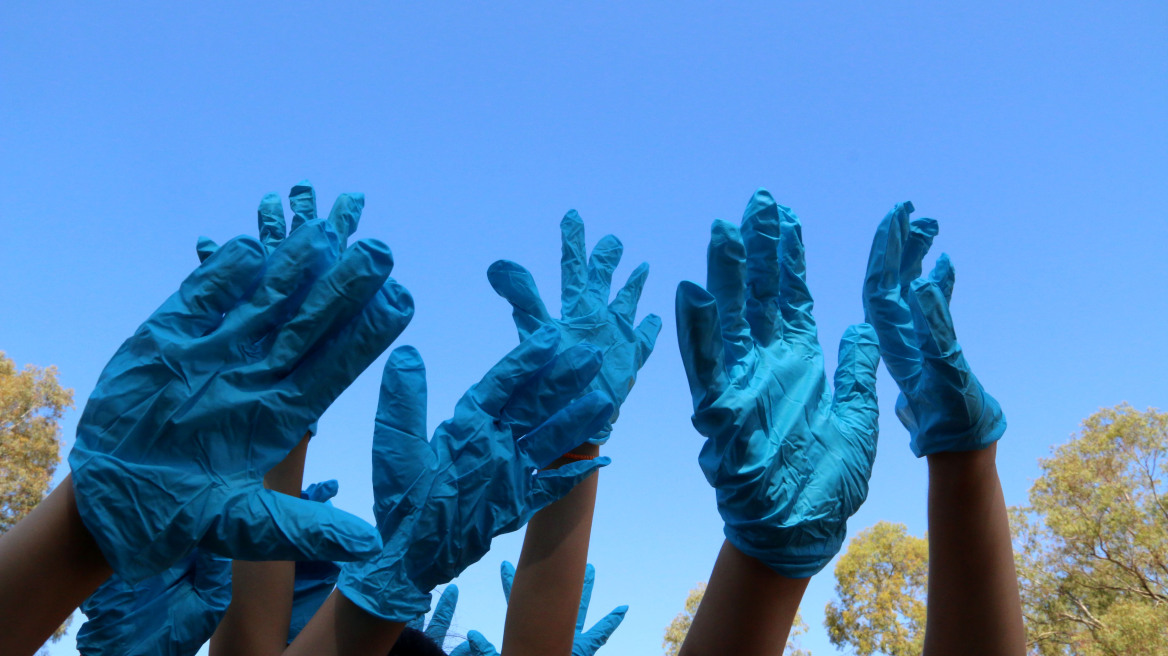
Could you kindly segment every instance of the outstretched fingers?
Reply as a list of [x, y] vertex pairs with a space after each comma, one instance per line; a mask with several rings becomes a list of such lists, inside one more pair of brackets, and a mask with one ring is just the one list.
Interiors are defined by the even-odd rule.
[[875, 454], [879, 412], [876, 387], [876, 378], [880, 355], [879, 343], [874, 329], [868, 324], [856, 324], [848, 327], [841, 340], [837, 367], [834, 378], [834, 395], [832, 403], [832, 411], [837, 420], [851, 428], [862, 441], [866, 452], [871, 459]]
[[586, 256], [583, 221], [575, 210], [570, 210], [563, 218], [560, 224], [562, 245], [561, 270], [561, 296], [562, 304], [561, 313], [563, 317], [574, 316], [577, 312], [577, 306], [585, 301], [587, 278]]
[[805, 341], [816, 342], [816, 325], [812, 313], [814, 303], [806, 279], [806, 261], [800, 221], [789, 208], [778, 206], [780, 237], [780, 308], [783, 319], [783, 338], [789, 340], [798, 338]]
[[483, 378], [468, 391], [468, 396], [482, 410], [491, 416], [498, 417], [518, 387], [530, 378], [553, 358], [559, 342], [559, 331], [553, 326], [545, 326], [523, 341], [487, 372]]
[[520, 337], [525, 338], [552, 320], [541, 298], [535, 282], [529, 271], [517, 263], [506, 260], [500, 260], [493, 263], [487, 270], [488, 280], [495, 292], [513, 306], [513, 317], [520, 332]]
[[269, 193], [262, 198], [257, 211], [258, 232], [260, 240], [269, 254], [283, 242], [287, 234], [285, 218], [282, 203], [278, 194]]
[[155, 331], [188, 339], [195, 339], [203, 336], [215, 329], [223, 322], [225, 314], [238, 304], [251, 290], [264, 269], [265, 261], [261, 244], [252, 238], [239, 237], [228, 242], [191, 273], [183, 282], [176, 293], [166, 300], [143, 325]]
[[583, 311], [590, 312], [608, 305], [613, 275], [619, 263], [623, 253], [623, 245], [618, 238], [611, 234], [603, 237], [594, 248], [588, 262], [588, 279], [584, 302], [583, 306], [577, 308], [577, 312]]
[[780, 269], [779, 248], [780, 240], [779, 209], [772, 196], [764, 188], [755, 192], [745, 211], [741, 231], [747, 254], [746, 266], [749, 291], [746, 303], [746, 318], [755, 341], [765, 347], [782, 337], [782, 323], [780, 307]]
[[311, 182], [306, 179], [293, 186], [289, 194], [289, 203], [293, 216], [291, 231], [296, 231], [305, 223], [315, 220], [317, 216], [316, 194]]
[[423, 634], [439, 646], [443, 645], [452, 622], [459, 595], [458, 587], [454, 584], [450, 584], [443, 590], [429, 623]]
[[723, 342], [726, 350], [726, 359], [730, 362], [738, 362], [744, 358], [752, 346], [750, 329], [744, 317], [746, 284], [745, 277], [746, 252], [738, 228], [725, 221], [717, 220], [712, 224], [707, 265], [707, 283], [706, 288], [716, 301]]

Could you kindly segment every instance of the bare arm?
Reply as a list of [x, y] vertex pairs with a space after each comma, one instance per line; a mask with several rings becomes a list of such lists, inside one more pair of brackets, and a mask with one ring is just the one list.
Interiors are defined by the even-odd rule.
[[810, 578], [794, 579], [781, 576], [759, 561], [744, 554], [727, 541], [723, 545], [701, 603], [680, 652], [681, 656], [715, 656], [725, 654], [744, 656], [777, 656], [782, 654], [801, 600]]
[[35, 653], [68, 616], [113, 573], [81, 519], [77, 509], [71, 476], [67, 478], [26, 517], [0, 538], [0, 653], [18, 655]]
[[[503, 642], [503, 653], [509, 656], [567, 656], [572, 653], [575, 627], [584, 580], [599, 475], [594, 475], [579, 484], [566, 496], [536, 513], [529, 522], [508, 605]], [[599, 452], [599, 446], [587, 443], [574, 450], [575, 454], [595, 457]], [[553, 463], [553, 468], [571, 461], [565, 458]]]
[[404, 629], [405, 624], [383, 620], [366, 612], [346, 598], [338, 591], [334, 591], [285, 652], [285, 656], [383, 656], [389, 652]]
[[[232, 562], [232, 602], [211, 641], [211, 656], [274, 656], [282, 653], [286, 647], [292, 608], [295, 568], [295, 563], [288, 561], [237, 561]], [[283, 461], [271, 469], [264, 478], [265, 486], [269, 489], [296, 497], [300, 495], [306, 451], [311, 434], [309, 433]]]
[[954, 453], [940, 453], [929, 456], [929, 565], [928, 608], [924, 654], [969, 654], [1025, 655], [1025, 637], [1006, 508], [995, 464], [996, 443], [983, 450]]

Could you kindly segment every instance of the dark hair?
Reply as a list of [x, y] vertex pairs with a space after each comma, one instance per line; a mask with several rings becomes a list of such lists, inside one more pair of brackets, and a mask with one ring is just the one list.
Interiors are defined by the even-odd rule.
[[403, 631], [395, 644], [386, 656], [446, 656], [442, 648], [421, 631], [407, 626]]

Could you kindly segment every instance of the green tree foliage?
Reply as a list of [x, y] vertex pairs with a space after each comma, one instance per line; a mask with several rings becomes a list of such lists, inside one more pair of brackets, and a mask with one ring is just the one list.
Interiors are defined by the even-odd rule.
[[[682, 644], [692, 624], [693, 619], [704, 595], [706, 586], [704, 582], [699, 584], [688, 593], [683, 611], [674, 618], [666, 629], [662, 645], [666, 656], [678, 656]], [[784, 652], [785, 656], [811, 656], [810, 652], [799, 648], [796, 638], [807, 630], [807, 626], [797, 612]]]
[[73, 407], [73, 390], [60, 387], [56, 367], [50, 366], [42, 369], [29, 365], [19, 372], [13, 361], [0, 351], [0, 534], [4, 533], [36, 506], [46, 495], [53, 475], [60, 460], [61, 430], [59, 422], [65, 410]]
[[1010, 509], [1015, 548], [1030, 653], [1039, 656], [1135, 656], [1168, 653], [1168, 417], [1152, 408], [1142, 413], [1124, 404], [1097, 412], [1083, 422], [1081, 432], [1040, 463], [1042, 473], [1030, 491], [1030, 507]]
[[906, 526], [882, 521], [860, 533], [850, 541], [846, 552], [839, 560], [835, 568], [837, 601], [830, 602], [825, 609], [825, 623], [831, 643], [838, 647], [850, 647], [858, 656], [870, 656], [877, 653], [893, 656], [917, 656], [922, 653], [925, 621], [928, 566], [928, 540], [908, 535]]

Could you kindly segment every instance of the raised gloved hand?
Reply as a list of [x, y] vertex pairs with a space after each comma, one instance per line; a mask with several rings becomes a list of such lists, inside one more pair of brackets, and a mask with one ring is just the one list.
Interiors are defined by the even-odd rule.
[[[609, 639], [622, 622], [628, 609], [627, 605], [619, 606], [596, 623], [587, 631], [583, 631], [595, 579], [595, 569], [591, 564], [587, 564], [573, 643], [572, 656], [593, 656]], [[449, 656], [498, 656], [497, 649], [478, 631], [471, 631], [468, 635], [468, 640], [456, 647]], [[509, 561], [504, 561], [501, 566], [501, 577], [505, 599], [509, 603], [510, 593], [515, 574], [515, 568]]]
[[79, 630], [76, 638], [78, 651], [84, 656], [189, 656], [195, 654], [215, 631], [231, 600], [231, 561], [198, 549], [161, 573], [133, 586], [114, 574], [80, 606], [88, 619]]
[[408, 623], [409, 627], [421, 632], [430, 640], [440, 647], [444, 646], [457, 604], [459, 593], [458, 588], [454, 583], [446, 586], [440, 596], [429, 624], [425, 624], [425, 615], [420, 615]]
[[846, 521], [864, 502], [876, 450], [878, 409], [874, 382], [880, 353], [871, 327], [864, 324], [849, 326], [841, 341], [833, 395], [827, 386], [807, 282], [800, 224], [790, 209], [778, 205], [764, 189], [755, 193], [745, 212], [741, 230], [723, 220], [714, 222], [708, 254], [707, 290], [685, 281], [677, 289], [678, 339], [694, 405], [693, 425], [707, 438], [698, 459], [708, 481], [715, 488], [726, 537], [734, 546], [787, 578], [804, 578], [819, 572], [839, 550], [846, 534]]
[[575, 211], [571, 211], [561, 220], [562, 248], [562, 318], [553, 320], [541, 299], [531, 274], [522, 266], [507, 260], [496, 261], [488, 270], [488, 278], [495, 291], [513, 305], [513, 317], [522, 340], [543, 326], [550, 325], [559, 329], [562, 349], [584, 341], [603, 350], [604, 365], [590, 388], [602, 390], [612, 399], [616, 409], [611, 419], [589, 442], [601, 444], [607, 440], [622, 404], [631, 390], [637, 373], [651, 353], [661, 327], [661, 319], [655, 314], [648, 315], [634, 328], [637, 306], [649, 269], [647, 262], [639, 265], [610, 304], [609, 299], [612, 277], [624, 250], [621, 242], [613, 235], [604, 236], [596, 246], [586, 265], [583, 222]]
[[[341, 568], [333, 561], [300, 561], [295, 563], [294, 589], [289, 632], [287, 641], [289, 645], [303, 629], [334, 589]], [[302, 499], [325, 504], [332, 508], [331, 500], [339, 492], [339, 484], [335, 479], [312, 484], [300, 494]]]
[[[533, 473], [595, 434], [612, 412], [612, 405], [601, 391], [584, 392], [600, 367], [600, 351], [583, 343], [556, 354], [560, 336], [553, 327], [537, 330], [497, 364], [458, 401], [453, 417], [439, 426], [429, 442], [426, 438], [426, 373], [418, 351], [408, 346], [394, 350], [385, 367], [375, 429], [373, 458], [375, 514], [385, 545], [380, 554], [365, 562], [344, 564], [337, 587], [348, 599], [370, 613], [390, 621], [407, 622], [428, 611], [431, 589], [451, 580], [486, 553], [494, 536], [519, 529], [536, 511], [566, 494], [579, 482], [609, 462], [606, 458], [570, 463], [557, 469]], [[535, 428], [517, 437], [516, 409], [528, 421], [533, 407], [544, 411]]]
[[228, 242], [190, 275], [176, 292], [123, 344], [102, 373], [79, 422], [76, 443], [69, 457], [80, 516], [115, 572], [131, 583], [167, 569], [197, 546], [227, 557], [261, 560], [350, 560], [380, 552], [379, 535], [362, 520], [330, 507], [263, 489], [262, 476], [292, 449], [333, 400], [392, 342], [412, 317], [413, 303], [407, 291], [388, 277], [393, 263], [388, 247], [378, 241], [362, 240], [342, 253], [340, 236], [322, 220], [302, 225], [268, 256], [259, 241], [241, 237]]
[[908, 202], [896, 205], [881, 222], [874, 239], [863, 290], [866, 319], [876, 330], [885, 364], [901, 391], [896, 404], [897, 414], [910, 433], [910, 448], [919, 457], [936, 453], [981, 450], [1001, 438], [1007, 423], [997, 401], [985, 391], [966, 361], [956, 338], [949, 306], [956, 274], [947, 256], [942, 253], [928, 279], [921, 278], [923, 260], [939, 230], [936, 220], [925, 218], [908, 221], [914, 206]]

